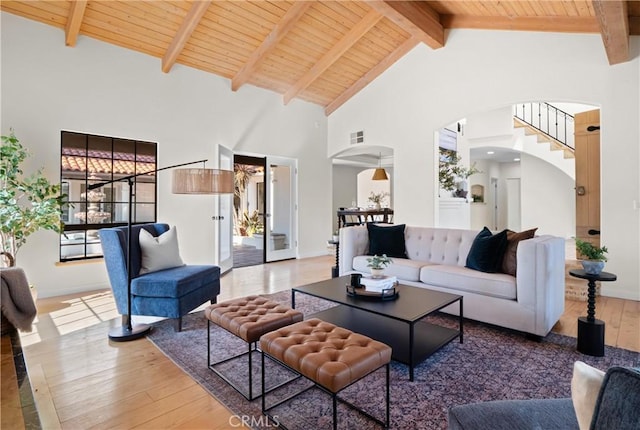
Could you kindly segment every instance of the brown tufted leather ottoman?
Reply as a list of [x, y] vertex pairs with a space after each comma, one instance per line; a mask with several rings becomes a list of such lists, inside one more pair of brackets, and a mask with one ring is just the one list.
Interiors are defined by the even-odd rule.
[[[266, 334], [260, 338], [260, 347], [262, 351], [263, 369], [265, 355], [278, 361], [295, 372], [304, 376], [332, 396], [333, 406], [333, 428], [337, 430], [337, 399], [345, 403], [387, 428], [389, 424], [389, 366], [392, 350], [388, 345], [351, 331], [317, 319], [310, 319], [287, 326]], [[382, 367], [386, 366], [386, 416], [384, 421], [376, 418], [344, 400], [337, 397], [337, 393], [355, 382]], [[262, 396], [262, 412], [278, 425], [279, 420], [269, 415], [268, 411], [291, 399], [291, 396], [267, 409], [264, 390]], [[265, 383], [265, 374], [263, 370], [262, 375], [262, 387]]]
[[[207, 358], [208, 367], [246, 398], [250, 401], [258, 397], [253, 397], [252, 384], [252, 352], [260, 337], [264, 334], [302, 320], [304, 316], [301, 312], [259, 296], [250, 296], [210, 305], [203, 311], [207, 320], [207, 339], [208, 343]], [[248, 343], [248, 352], [225, 359], [216, 363], [211, 363], [211, 341], [210, 326], [212, 322]], [[247, 395], [214, 366], [242, 356], [248, 354], [249, 384]]]

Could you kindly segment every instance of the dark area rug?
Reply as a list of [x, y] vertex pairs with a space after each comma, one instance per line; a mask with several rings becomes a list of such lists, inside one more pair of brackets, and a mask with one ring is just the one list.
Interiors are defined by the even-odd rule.
[[[523, 334], [471, 321], [464, 321], [464, 344], [454, 340], [415, 368], [415, 381], [409, 382], [407, 366], [394, 361], [391, 367], [391, 429], [443, 429], [447, 427], [447, 409], [455, 405], [492, 400], [571, 397], [570, 386], [574, 362], [579, 360], [604, 371], [611, 366], [640, 366], [640, 353], [606, 346], [604, 357], [592, 357], [576, 352], [576, 338], [551, 333], [540, 342], [528, 340]], [[164, 353], [216, 398], [230, 408], [236, 416], [231, 425], [243, 421], [255, 428], [272, 428], [261, 414], [261, 399], [249, 402], [207, 367], [207, 319], [199, 312], [183, 317], [183, 331], [177, 334], [171, 321], [157, 322], [148, 338]], [[270, 412], [289, 429], [316, 429], [331, 428], [332, 413], [331, 398], [319, 389], [315, 388]], [[342, 391], [341, 396], [377, 417], [384, 418], [384, 371], [380, 370]], [[234, 354], [245, 352], [247, 345], [224, 330], [211, 324], [212, 361], [216, 362]], [[357, 429], [380, 428], [375, 423], [339, 403], [339, 429]], [[248, 378], [247, 361], [245, 357], [217, 367], [246, 389]], [[295, 305], [307, 316], [332, 305], [328, 302], [298, 293]], [[266, 362], [267, 385], [286, 379], [291, 376], [274, 363]], [[301, 377], [297, 382], [267, 396], [268, 405], [308, 383]], [[427, 320], [446, 326], [457, 327], [457, 318], [438, 313]], [[254, 390], [260, 391], [260, 353], [254, 353]], [[290, 305], [290, 291], [264, 295], [273, 300]]]

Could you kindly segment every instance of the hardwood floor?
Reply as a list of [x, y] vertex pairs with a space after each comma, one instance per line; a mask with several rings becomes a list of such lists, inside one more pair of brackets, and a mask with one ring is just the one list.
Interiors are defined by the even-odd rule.
[[[238, 429], [240, 420], [184, 373], [146, 339], [122, 343], [109, 342], [106, 332], [120, 321], [109, 290], [37, 300], [39, 312], [34, 332], [21, 334], [22, 346], [43, 429], [139, 428], [144, 429], [172, 428], [183, 429]], [[293, 260], [235, 269], [223, 277], [219, 301], [251, 294], [272, 293], [328, 278], [335, 257], [323, 256], [309, 259]], [[597, 317], [606, 321], [606, 344], [640, 352], [640, 302], [600, 297], [596, 300]], [[578, 316], [586, 314], [586, 302], [567, 300], [564, 314], [552, 331], [576, 337]], [[2, 372], [2, 429], [24, 428], [15, 414], [16, 403], [5, 397], [5, 356], [3, 339]]]

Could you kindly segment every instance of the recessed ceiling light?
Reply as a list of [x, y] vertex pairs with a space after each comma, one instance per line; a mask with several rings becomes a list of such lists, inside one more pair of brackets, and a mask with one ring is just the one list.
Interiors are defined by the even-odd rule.
[[514, 161], [520, 161], [520, 158], [514, 158]]
[[487, 151], [487, 154], [492, 155], [496, 152], [494, 151]]

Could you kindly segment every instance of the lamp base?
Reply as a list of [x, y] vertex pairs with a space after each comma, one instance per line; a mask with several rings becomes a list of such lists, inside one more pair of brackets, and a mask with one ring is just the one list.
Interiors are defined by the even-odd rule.
[[115, 327], [109, 331], [109, 339], [115, 342], [123, 342], [138, 339], [147, 335], [151, 331], [152, 327], [147, 324], [136, 324], [130, 329], [126, 326]]

